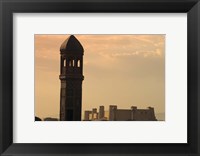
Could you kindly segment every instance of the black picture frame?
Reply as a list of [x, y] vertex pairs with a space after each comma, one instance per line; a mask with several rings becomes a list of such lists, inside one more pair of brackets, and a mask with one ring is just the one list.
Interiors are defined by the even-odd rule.
[[[200, 74], [200, 44], [199, 40], [200, 36], [200, 4], [199, 0], [83, 0], [85, 1], [77, 0], [0, 0], [0, 151], [1, 155], [51, 155], [85, 155], [89, 154], [98, 155], [128, 155], [143, 156], [147, 155], [151, 156], [155, 155], [164, 156], [170, 155], [189, 156], [189, 155], [194, 156], [200, 155], [200, 93], [200, 80], [199, 82]], [[142, 13], [187, 13], [187, 31], [188, 39], [187, 60], [188, 64], [187, 69], [188, 72], [187, 77], [188, 83], [187, 81], [188, 117], [188, 143], [184, 144], [169, 144], [110, 144], [106, 143], [102, 144], [33, 144], [19, 144], [13, 143], [13, 64], [13, 13], [65, 13], [78, 12], [85, 12], [92, 13], [96, 12], [119, 13], [127, 13], [131, 12]]]

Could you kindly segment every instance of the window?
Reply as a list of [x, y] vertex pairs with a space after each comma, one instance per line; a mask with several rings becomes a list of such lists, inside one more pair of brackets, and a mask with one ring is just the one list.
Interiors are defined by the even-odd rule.
[[80, 67], [80, 60], [78, 60], [77, 63], [77, 67]]
[[64, 59], [64, 67], [66, 67], [66, 59]]
[[69, 67], [73, 66], [72, 65], [72, 63], [70, 59], [69, 61]]

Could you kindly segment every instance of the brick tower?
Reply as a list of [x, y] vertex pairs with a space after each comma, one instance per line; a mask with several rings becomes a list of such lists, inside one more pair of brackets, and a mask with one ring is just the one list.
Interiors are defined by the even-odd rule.
[[63, 121], [79, 121], [81, 120], [82, 100], [82, 82], [84, 78], [83, 73], [83, 58], [84, 50], [81, 44], [76, 38], [75, 36], [71, 35], [70, 37], [65, 40], [62, 44], [60, 48], [60, 74], [59, 78], [61, 82], [60, 97], [60, 120]]

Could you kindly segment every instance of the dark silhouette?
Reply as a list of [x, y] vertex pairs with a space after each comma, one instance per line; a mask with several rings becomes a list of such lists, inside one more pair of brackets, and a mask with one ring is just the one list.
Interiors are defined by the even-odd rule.
[[61, 54], [60, 61], [60, 74], [59, 78], [61, 82], [60, 97], [60, 120], [63, 121], [81, 121], [82, 98], [82, 82], [84, 78], [83, 73], [83, 58], [84, 50], [82, 46], [78, 40], [72, 35], [70, 37], [65, 40], [62, 44], [60, 48], [60, 56]]
[[99, 113], [96, 108], [93, 108], [92, 111], [86, 110], [85, 112], [84, 121], [157, 121], [155, 114], [154, 109], [153, 107], [149, 107], [146, 109], [139, 109], [135, 106], [132, 106], [131, 109], [119, 109], [118, 110], [117, 105], [110, 105], [109, 108], [109, 115], [107, 118], [105, 115], [104, 106], [100, 106], [99, 109]]
[[35, 116], [35, 121], [42, 121], [39, 117]]
[[44, 118], [44, 121], [58, 121], [58, 119], [56, 118], [46, 117], [48, 118]]

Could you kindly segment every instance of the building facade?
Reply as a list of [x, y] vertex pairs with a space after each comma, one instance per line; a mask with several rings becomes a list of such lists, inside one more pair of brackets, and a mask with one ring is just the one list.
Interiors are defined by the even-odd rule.
[[104, 106], [100, 106], [99, 108], [99, 112], [96, 111], [96, 109], [92, 109], [92, 111], [85, 111], [85, 116], [84, 120], [87, 121], [123, 121], [157, 121], [155, 114], [154, 109], [153, 107], [149, 107], [146, 109], [138, 109], [137, 107], [133, 106], [132, 105], [131, 109], [118, 109], [116, 105], [110, 105], [109, 107], [108, 116], [105, 116], [105, 113]]
[[75, 36], [71, 35], [70, 37], [65, 40], [62, 44], [60, 48], [60, 74], [59, 78], [61, 82], [60, 95], [60, 120], [63, 121], [79, 121], [81, 120], [82, 100], [82, 82], [84, 78], [83, 73], [83, 58], [84, 50], [81, 44], [75, 37]]

